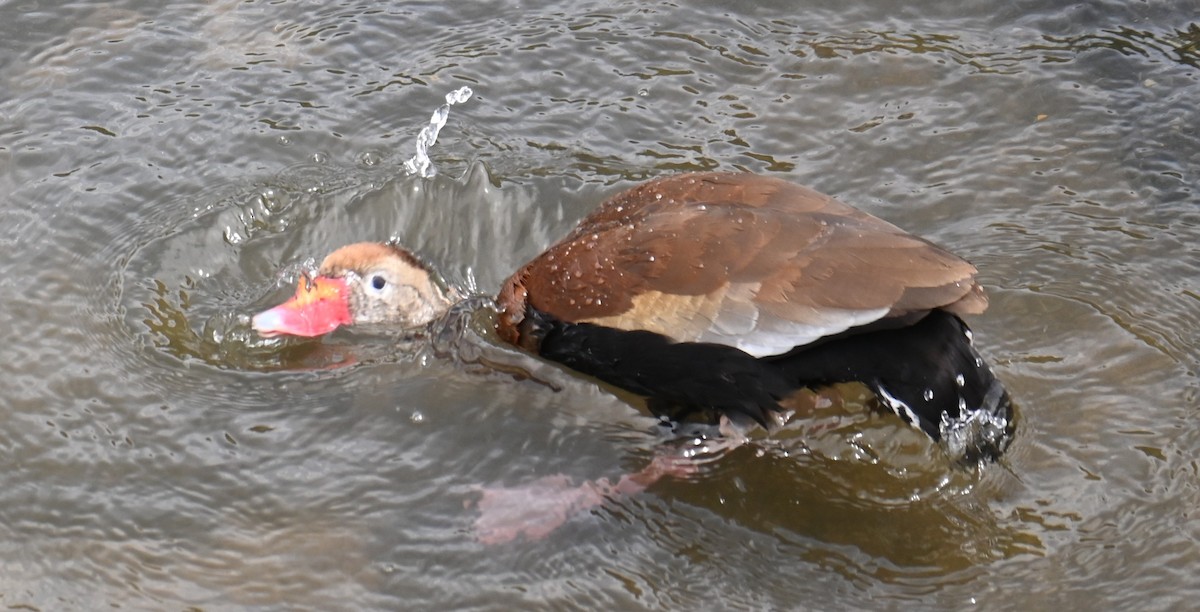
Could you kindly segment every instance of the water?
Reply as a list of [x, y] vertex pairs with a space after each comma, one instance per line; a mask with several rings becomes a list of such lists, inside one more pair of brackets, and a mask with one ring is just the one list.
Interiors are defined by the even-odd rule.
[[[1184, 608], [1197, 599], [1200, 405], [1200, 215], [1197, 211], [1200, 3], [1185, 2], [993, 3], [688, 3], [647, 2], [310, 4], [210, 3], [43, 4], [35, 1], [0, 4], [0, 322], [4, 322], [0, 492], [0, 596], [6, 605], [34, 608], [555, 609], [892, 609], [919, 603], [938, 608]], [[947, 246], [978, 264], [993, 306], [973, 322], [975, 341], [1019, 404], [1018, 435], [1002, 463], [974, 471], [955, 470], [917, 434], [864, 407], [854, 391], [812, 416], [805, 430], [746, 445], [706, 464], [701, 473], [586, 512], [543, 540], [484, 547], [471, 536], [478, 486], [527, 484], [543, 477], [614, 478], [648, 463], [660, 438], [647, 414], [618, 396], [497, 345], [487, 334], [487, 312], [469, 312], [430, 339], [358, 331], [284, 347], [249, 333], [247, 315], [285, 295], [301, 270], [341, 243], [398, 238], [443, 270], [450, 283], [484, 293], [566, 231], [604, 196], [653, 175], [699, 169], [751, 170], [804, 182]], [[471, 102], [454, 107], [431, 155], [439, 175], [425, 180], [404, 172], [415, 138], [448, 91], [472, 88]]]
[[440, 106], [434, 111], [429, 123], [418, 135], [416, 145], [416, 154], [406, 162], [404, 167], [410, 174], [414, 174], [427, 179], [436, 175], [436, 167], [428, 155], [429, 149], [436, 141], [438, 135], [448, 119], [450, 105], [466, 102], [473, 93], [470, 88], [464, 86], [445, 95], [446, 103]]

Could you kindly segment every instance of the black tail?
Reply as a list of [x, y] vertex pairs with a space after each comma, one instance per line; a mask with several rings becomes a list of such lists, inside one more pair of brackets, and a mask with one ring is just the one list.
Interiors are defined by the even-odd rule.
[[943, 311], [933, 311], [914, 325], [835, 338], [770, 360], [783, 369], [788, 378], [805, 386], [855, 381], [864, 383], [874, 391], [881, 401], [905, 421], [920, 428], [937, 441], [945, 434], [963, 438], [948, 440], [951, 445], [966, 444], [961, 453], [968, 457], [983, 456], [993, 457], [1001, 453], [1011, 437], [1013, 426], [1012, 404], [1007, 392], [971, 344], [969, 328], [954, 315]]

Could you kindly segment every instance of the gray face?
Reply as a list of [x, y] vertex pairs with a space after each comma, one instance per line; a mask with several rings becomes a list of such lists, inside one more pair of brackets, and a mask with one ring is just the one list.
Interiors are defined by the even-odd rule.
[[356, 324], [381, 324], [414, 327], [424, 325], [442, 314], [450, 302], [424, 270], [400, 271], [388, 266], [382, 266], [363, 273], [347, 273], [345, 278], [350, 289], [350, 307]]
[[410, 328], [424, 325], [444, 314], [451, 304], [451, 300], [434, 280], [430, 271], [409, 253], [392, 246], [375, 243], [359, 243], [340, 248], [329, 255], [322, 264], [320, 274], [344, 278], [349, 292], [349, 307], [355, 324], [378, 324]]

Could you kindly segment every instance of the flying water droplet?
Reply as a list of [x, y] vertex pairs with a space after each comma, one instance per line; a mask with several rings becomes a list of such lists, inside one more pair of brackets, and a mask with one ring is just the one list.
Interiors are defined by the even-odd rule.
[[469, 100], [473, 94], [473, 90], [469, 87], [465, 86], [446, 94], [445, 99], [447, 104], [460, 104]]
[[429, 122], [418, 135], [416, 141], [416, 153], [412, 158], [405, 162], [405, 169], [410, 174], [416, 174], [424, 178], [431, 178], [436, 175], [437, 171], [428, 155], [428, 151], [436, 141], [441, 129], [445, 126], [451, 105], [467, 101], [473, 93], [469, 87], [464, 87], [446, 94], [446, 102], [434, 111]]
[[923, 394], [924, 401], [932, 401], [934, 397], [934, 392], [932, 389], [926, 388]]

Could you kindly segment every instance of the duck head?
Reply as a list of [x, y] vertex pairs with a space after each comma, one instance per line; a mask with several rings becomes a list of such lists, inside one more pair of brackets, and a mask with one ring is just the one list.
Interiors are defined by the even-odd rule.
[[282, 304], [253, 316], [252, 328], [265, 337], [288, 335], [307, 337], [321, 336], [345, 325], [378, 324], [407, 328], [421, 327], [444, 314], [452, 304], [451, 296], [436, 282], [431, 269], [406, 250], [393, 245], [367, 242], [349, 245], [332, 252], [323, 261], [316, 276], [300, 278], [294, 297]]

